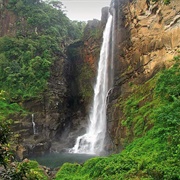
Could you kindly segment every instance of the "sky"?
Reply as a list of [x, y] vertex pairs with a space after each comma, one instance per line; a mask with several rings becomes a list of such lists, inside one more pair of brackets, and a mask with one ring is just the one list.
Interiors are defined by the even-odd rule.
[[67, 11], [66, 14], [71, 20], [86, 21], [96, 19], [101, 19], [101, 9], [106, 6], [110, 6], [110, 4], [111, 0], [60, 0], [64, 5], [65, 6]]

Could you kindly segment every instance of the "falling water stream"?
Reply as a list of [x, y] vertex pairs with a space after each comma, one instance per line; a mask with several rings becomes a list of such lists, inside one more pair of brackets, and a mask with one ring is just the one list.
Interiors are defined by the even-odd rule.
[[[115, 39], [114, 32], [115, 28], [114, 24], [115, 16], [109, 15], [103, 35], [103, 42], [101, 48], [100, 55], [97, 72], [97, 76], [96, 83], [94, 87], [94, 94], [92, 106], [89, 116], [88, 126], [84, 135], [77, 137], [74, 147], [69, 150], [69, 153], [55, 153], [45, 154], [39, 157], [32, 157], [31, 159], [37, 160], [41, 165], [45, 165], [52, 168], [57, 167], [66, 162], [77, 162], [81, 163], [88, 159], [97, 155], [101, 155], [104, 151], [104, 145], [106, 134], [106, 115], [108, 95], [112, 89], [113, 81], [113, 76], [114, 66], [113, 62], [114, 58], [114, 43]], [[36, 125], [34, 121], [34, 114], [32, 114], [32, 118], [33, 132], [35, 135], [37, 132]]]
[[94, 94], [93, 103], [89, 116], [89, 123], [85, 134], [81, 136], [78, 137], [74, 146], [74, 147], [69, 151], [73, 153], [86, 154], [97, 154], [97, 155], [103, 152], [106, 133], [106, 108], [107, 104], [106, 103], [108, 92], [111, 87], [109, 87], [109, 86], [111, 79], [109, 75], [110, 74], [111, 74], [112, 67], [112, 63], [110, 61], [112, 60], [110, 50], [110, 44], [112, 28], [112, 24], [113, 20], [112, 15], [109, 15], [105, 29], [103, 35], [103, 42], [101, 48], [99, 61], [98, 66], [96, 83], [94, 89]]
[[36, 125], [34, 121], [34, 114], [32, 114], [32, 121], [33, 133], [35, 136], [36, 132]]

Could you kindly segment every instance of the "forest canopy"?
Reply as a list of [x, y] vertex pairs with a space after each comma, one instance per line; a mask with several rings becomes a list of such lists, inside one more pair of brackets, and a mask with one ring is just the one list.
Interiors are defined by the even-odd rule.
[[6, 91], [13, 100], [18, 99], [22, 100], [22, 99], [36, 96], [43, 91], [44, 91], [47, 86], [47, 81], [50, 74], [50, 68], [53, 62], [62, 56], [63, 56], [67, 45], [72, 42], [81, 38], [85, 24], [85, 22], [72, 21], [66, 16], [61, 8], [57, 2], [59, 1], [53, 1], [47, 2], [36, 0], [9, 0], [8, 4], [6, 4], [6, 8], [14, 13], [16, 17], [15, 34], [13, 37], [8, 35], [0, 38], [0, 81], [2, 82], [0, 85], [0, 89]]

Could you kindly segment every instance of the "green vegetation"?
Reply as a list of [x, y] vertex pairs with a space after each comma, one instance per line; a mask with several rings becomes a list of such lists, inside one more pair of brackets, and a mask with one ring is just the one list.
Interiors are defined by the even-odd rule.
[[70, 21], [63, 12], [62, 10], [48, 4], [44, 2], [38, 0], [34, 1], [29, 1], [23, 0], [19, 1], [15, 0], [10, 0], [6, 6], [9, 11], [13, 11], [17, 16], [16, 25], [16, 33], [14, 37], [10, 36], [5, 36], [0, 38], [0, 90], [3, 90], [7, 92], [13, 101], [21, 101], [25, 99], [34, 97], [41, 96], [42, 92], [47, 88], [47, 81], [50, 74], [50, 68], [54, 61], [57, 60], [63, 55], [66, 45], [71, 42], [77, 39], [81, 38], [83, 30], [85, 24], [82, 22]]
[[158, 74], [154, 77], [143, 85], [139, 87], [133, 87], [133, 85], [132, 84], [132, 88], [134, 88], [133, 94], [128, 97], [128, 99], [123, 101], [121, 100], [119, 104], [123, 109], [123, 110], [125, 117], [121, 124], [127, 128], [127, 138], [125, 142], [127, 144], [128, 144], [133, 141], [133, 138], [137, 138], [143, 136], [147, 131], [154, 123], [154, 118], [152, 117], [153, 111], [152, 113], [152, 108], [157, 108], [155, 107], [159, 105], [160, 101], [158, 97], [157, 98], [153, 98], [153, 91], [155, 87], [158, 76]]
[[[103, 30], [102, 28], [93, 28], [95, 29], [91, 29], [89, 32], [89, 37], [91, 38], [100, 40], [102, 38]], [[99, 49], [98, 48], [98, 50], [99, 50]]]
[[11, 115], [19, 112], [23, 112], [23, 109], [16, 103], [10, 103], [9, 99], [7, 99], [7, 95], [5, 91], [1, 91], [0, 94], [0, 165], [3, 165], [4, 167], [8, 167], [7, 166], [10, 162], [13, 157], [13, 155], [10, 146], [10, 139], [12, 135], [12, 133], [10, 127], [10, 126], [13, 122], [12, 120], [7, 117]]
[[180, 86], [179, 88], [180, 80], [180, 56], [175, 57], [175, 63], [172, 67], [157, 74], [154, 78], [150, 80], [144, 85], [138, 87], [134, 87], [134, 93], [123, 102], [121, 102], [120, 106], [124, 106], [124, 110], [125, 116], [123, 124], [127, 128], [129, 135], [127, 138], [126, 147], [121, 153], [107, 157], [94, 158], [89, 160], [82, 165], [65, 163], [56, 175], [56, 180], [61, 180], [70, 179], [75, 180], [79, 179], [100, 180], [109, 180], [114, 179], [123, 180], [127, 179], [130, 180], [134, 179], [149, 180], [176, 180], [180, 179], [180, 123]]
[[[43, 91], [47, 82], [47, 78], [50, 76], [49, 68], [51, 64], [53, 59], [48, 47], [47, 46], [51, 44], [51, 40], [46, 37], [41, 36], [35, 40], [23, 38], [2, 37], [0, 40], [0, 58], [1, 56], [0, 63], [0, 82], [1, 80], [0, 88], [8, 93], [11, 98], [14, 99], [22, 100], [28, 97], [32, 97]], [[44, 40], [44, 46], [42, 43]]]
[[8, 163], [9, 163], [12, 156], [11, 152], [10, 152], [9, 147], [8, 140], [9, 142], [10, 132], [11, 134], [10, 130], [9, 125], [10, 127], [11, 122], [10, 120], [6, 120], [5, 122], [5, 118], [1, 116], [0, 117], [0, 167], [2, 164], [5, 168], [6, 167]]
[[[166, 5], [170, 4], [171, 0], [163, 0], [164, 4]], [[160, 1], [158, 0], [151, 0], [154, 2]]]
[[20, 180], [25, 180], [23, 179], [32, 180], [47, 180], [48, 178], [48, 177], [45, 173], [43, 169], [39, 167], [38, 163], [35, 161], [30, 161], [26, 159], [24, 161], [20, 163], [16, 163], [7, 171], [3, 174], [3, 178], [9, 180], [7, 179]]

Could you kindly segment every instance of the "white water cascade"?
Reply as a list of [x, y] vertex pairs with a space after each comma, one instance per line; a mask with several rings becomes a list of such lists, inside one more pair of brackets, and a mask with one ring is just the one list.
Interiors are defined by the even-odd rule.
[[109, 75], [107, 74], [111, 73], [112, 66], [110, 61], [112, 60], [111, 56], [110, 45], [112, 28], [112, 24], [113, 20], [112, 15], [109, 15], [109, 16], [103, 35], [103, 42], [101, 48], [100, 57], [98, 65], [96, 84], [94, 88], [94, 95], [92, 107], [91, 111], [89, 115], [89, 122], [88, 126], [84, 135], [80, 136], [76, 139], [76, 143], [72, 149], [70, 151], [71, 153], [90, 154], [97, 154], [97, 155], [103, 152], [106, 133], [106, 108], [107, 104], [106, 103], [108, 92], [110, 88], [109, 86], [111, 79]]
[[34, 114], [32, 114], [32, 119], [31, 117], [32, 121], [33, 133], [34, 135], [37, 134], [36, 129], [36, 125], [34, 121]]

